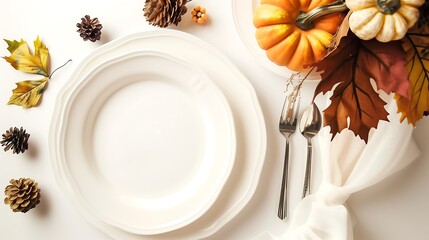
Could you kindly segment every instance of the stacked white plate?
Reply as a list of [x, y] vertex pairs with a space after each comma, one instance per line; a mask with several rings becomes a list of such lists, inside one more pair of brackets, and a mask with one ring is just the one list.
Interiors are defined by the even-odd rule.
[[50, 136], [51, 158], [58, 181], [74, 204], [89, 221], [113, 237], [121, 239], [195, 239], [209, 236], [217, 231], [235, 216], [247, 204], [254, 192], [262, 169], [266, 147], [266, 132], [262, 114], [256, 95], [251, 85], [229, 60], [208, 44], [188, 34], [172, 30], [161, 30], [130, 35], [102, 46], [82, 61], [60, 94], [54, 111]]

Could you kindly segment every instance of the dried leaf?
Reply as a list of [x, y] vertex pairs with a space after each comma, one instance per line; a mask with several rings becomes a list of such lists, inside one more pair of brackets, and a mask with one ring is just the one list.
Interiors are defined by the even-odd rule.
[[42, 42], [38, 36], [34, 43], [34, 55], [30, 50], [27, 42], [21, 39], [21, 41], [11, 40], [5, 40], [8, 45], [8, 50], [11, 55], [2, 57], [8, 62], [17, 70], [27, 73], [41, 75], [45, 77], [39, 80], [29, 80], [16, 83], [17, 87], [13, 91], [12, 95], [9, 100], [8, 104], [12, 104], [21, 106], [24, 108], [29, 108], [37, 106], [40, 102], [43, 94], [47, 87], [48, 81], [51, 77], [49, 66], [50, 62], [49, 51], [43, 42]]
[[31, 53], [28, 45], [26, 41], [22, 40], [19, 42], [15, 40], [12, 41], [4, 39], [8, 45], [8, 48], [7, 48], [11, 55], [7, 57], [5, 55], [4, 59], [12, 65], [16, 69], [23, 72], [34, 74], [38, 74], [47, 77], [49, 76], [49, 52], [45, 45], [40, 41], [38, 36], [34, 43], [34, 54]]
[[342, 38], [346, 36], [347, 36], [348, 33], [350, 28], [349, 25], [349, 18], [352, 12], [350, 10], [347, 15], [344, 18], [333, 39], [328, 49], [327, 55], [328, 55], [334, 51], [338, 46], [340, 43]]
[[313, 65], [319, 70], [325, 71], [321, 74], [322, 79], [315, 91], [315, 95], [328, 92], [334, 88], [330, 106], [324, 111], [325, 125], [330, 126], [333, 137], [345, 128], [348, 128], [367, 142], [369, 132], [371, 128], [376, 128], [380, 120], [387, 120], [387, 112], [384, 107], [385, 103], [380, 97], [371, 84], [371, 79], [374, 79], [378, 87], [387, 93], [394, 92], [403, 96], [408, 96], [408, 80], [407, 71], [405, 65], [405, 54], [399, 41], [385, 43], [381, 43], [375, 40], [368, 41], [364, 41], [356, 37], [353, 33], [349, 32], [347, 36], [343, 38], [335, 50], [322, 61]]
[[37, 38], [34, 42], [35, 56], [37, 56], [41, 61], [44, 71], [45, 74], [46, 72], [46, 75], [49, 75], [49, 60], [50, 62], [49, 55], [49, 51], [46, 46], [40, 39], [38, 36]]
[[21, 106], [24, 108], [29, 108], [37, 106], [40, 102], [42, 96], [47, 86], [48, 78], [44, 77], [43, 79], [39, 80], [32, 80], [24, 81], [16, 83], [17, 87], [13, 91], [13, 93], [9, 100], [8, 104], [12, 104]]
[[424, 116], [429, 110], [429, 27], [420, 26], [420, 28], [414, 28], [410, 30], [402, 41], [402, 44], [407, 56], [407, 68], [409, 72], [409, 77], [410, 83], [409, 92], [410, 98], [408, 99], [398, 95], [394, 96], [397, 102], [399, 112], [402, 113], [401, 120], [407, 119], [407, 121], [415, 126], [416, 122]]
[[361, 70], [367, 78], [372, 78], [376, 81], [377, 87], [386, 92], [387, 93], [395, 93], [407, 97], [409, 96], [408, 90], [409, 86], [408, 73], [406, 66], [406, 56], [400, 41], [392, 41], [385, 44], [375, 40], [370, 41], [362, 41], [362, 49], [360, 50], [362, 53], [362, 57], [360, 63]]

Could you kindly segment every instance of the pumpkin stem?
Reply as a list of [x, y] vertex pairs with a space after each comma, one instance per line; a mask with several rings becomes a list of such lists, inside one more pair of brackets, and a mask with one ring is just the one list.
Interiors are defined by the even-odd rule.
[[327, 15], [333, 13], [340, 12], [344, 11], [348, 9], [344, 1], [343, 0], [339, 0], [332, 3], [317, 7], [308, 12], [303, 12], [299, 14], [295, 22], [298, 27], [303, 30], [308, 30], [314, 27], [313, 21], [317, 18], [321, 16]]
[[401, 7], [401, 3], [400, 0], [377, 0], [376, 3], [378, 10], [384, 14], [388, 14], [390, 15], [394, 13]]

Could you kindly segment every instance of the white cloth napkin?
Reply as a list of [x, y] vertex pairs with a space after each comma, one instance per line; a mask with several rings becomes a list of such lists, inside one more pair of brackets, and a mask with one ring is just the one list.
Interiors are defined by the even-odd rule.
[[371, 132], [367, 145], [349, 130], [342, 131], [331, 143], [329, 129], [325, 128], [319, 134], [319, 138], [322, 166], [322, 182], [317, 192], [303, 199], [294, 210], [289, 229], [283, 236], [274, 236], [266, 231], [255, 239], [260, 240], [284, 239], [289, 240], [353, 240], [353, 228], [347, 208], [344, 204], [351, 194], [373, 185], [379, 182], [395, 172], [400, 170], [419, 156], [420, 152], [412, 136], [413, 127], [405, 122], [399, 123], [399, 117], [396, 113], [396, 106], [393, 101], [386, 106], [390, 114], [389, 118], [390, 122], [381, 122], [376, 130]]

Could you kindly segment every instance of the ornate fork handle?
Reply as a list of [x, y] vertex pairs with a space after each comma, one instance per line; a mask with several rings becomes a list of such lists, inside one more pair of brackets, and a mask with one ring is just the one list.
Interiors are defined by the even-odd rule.
[[278, 209], [278, 217], [281, 219], [285, 219], [287, 216], [287, 195], [288, 181], [289, 161], [289, 137], [286, 138], [286, 143], [284, 161], [282, 179], [281, 191]]
[[287, 200], [288, 182], [289, 160], [289, 144], [291, 135], [294, 134], [297, 125], [300, 101], [300, 98], [298, 90], [296, 90], [286, 97], [282, 110], [279, 125], [280, 132], [283, 134], [286, 140], [286, 144], [284, 160], [282, 179], [281, 190], [278, 209], [278, 216], [281, 220], [287, 217]]

